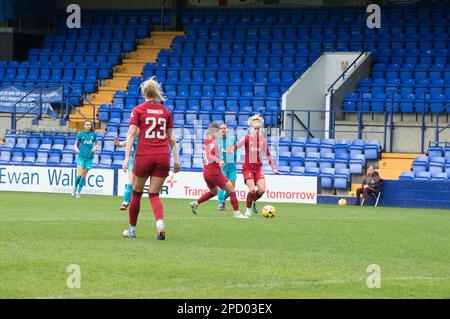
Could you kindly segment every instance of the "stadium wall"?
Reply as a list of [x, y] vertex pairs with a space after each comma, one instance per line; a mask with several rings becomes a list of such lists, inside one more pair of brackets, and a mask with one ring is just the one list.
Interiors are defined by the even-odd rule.
[[[345, 95], [356, 90], [359, 81], [365, 78], [369, 78], [371, 73], [372, 57], [371, 52], [366, 52], [365, 56], [362, 57], [361, 62], [356, 64], [356, 68], [357, 72], [352, 72], [347, 75], [343, 81], [334, 88], [334, 92], [332, 96], [332, 110], [342, 110], [342, 106]], [[342, 119], [343, 115], [338, 113], [335, 118], [339, 120]]]
[[[290, 110], [295, 111], [295, 115], [300, 119], [303, 125], [294, 120], [294, 136], [308, 137], [307, 132], [303, 129], [308, 127], [308, 123], [313, 136], [317, 138], [325, 138], [326, 119], [325, 112], [326, 109], [325, 102], [326, 93], [329, 87], [342, 73], [346, 67], [342, 68], [342, 63], [348, 63], [347, 66], [351, 64], [360, 54], [360, 52], [341, 52], [337, 53], [327, 52], [320, 56], [282, 96], [282, 110], [286, 112], [283, 119], [284, 123], [283, 127], [286, 132], [291, 131], [291, 115]], [[349, 69], [349, 75], [358, 71], [362, 61], [360, 61], [355, 68]], [[298, 110], [315, 111], [308, 114], [307, 112]]]
[[450, 209], [450, 183], [419, 181], [393, 181], [387, 180], [383, 182], [379, 205], [384, 206], [392, 206], [410, 208], [422, 208], [445, 209]]

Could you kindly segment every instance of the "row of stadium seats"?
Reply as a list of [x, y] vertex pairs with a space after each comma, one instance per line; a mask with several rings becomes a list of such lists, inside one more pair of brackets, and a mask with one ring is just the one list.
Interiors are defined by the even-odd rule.
[[[66, 16], [62, 14], [59, 18], [60, 23], [59, 24], [60, 30], [65, 30], [69, 34], [83, 33], [90, 29], [94, 29], [97, 27], [133, 27], [145, 24], [160, 25], [162, 21], [161, 18], [161, 10], [94, 10], [90, 11], [86, 9], [83, 13], [83, 17], [81, 20], [81, 29], [65, 29], [62, 27], [66, 26]], [[164, 24], [167, 25], [171, 23], [171, 16], [170, 11], [166, 11], [164, 17]]]
[[[289, 10], [283, 9], [271, 9], [270, 11], [259, 9], [247, 10], [233, 9], [227, 10], [227, 15], [223, 11], [205, 10], [198, 9], [183, 12], [182, 19], [183, 24], [218, 25], [222, 27], [225, 23], [230, 25], [237, 24], [244, 25], [248, 24], [261, 25], [289, 25], [299, 23], [307, 24], [318, 23], [340, 23], [344, 25], [352, 25], [365, 22], [366, 18], [365, 8], [358, 7], [352, 8], [305, 8], [300, 9], [290, 8]], [[424, 5], [408, 7], [402, 6], [395, 6], [383, 7], [383, 13], [382, 18], [384, 22], [400, 23], [405, 22], [411, 23], [416, 22], [424, 24], [429, 21], [437, 21], [444, 19], [450, 15], [447, 3], [443, 1], [439, 3], [434, 1], [432, 6], [428, 6]]]
[[410, 172], [403, 172], [400, 177], [400, 180], [417, 180], [421, 181], [425, 180], [430, 181], [441, 181], [445, 182], [450, 181], [450, 145], [446, 144], [444, 147], [440, 146], [429, 146], [427, 153], [427, 156], [419, 156], [413, 161], [412, 168]]
[[[0, 165], [47, 166], [76, 167], [76, 157], [73, 150], [65, 150], [61, 151], [49, 150], [28, 150], [23, 152], [19, 150], [12, 150], [12, 151], [0, 149]], [[321, 176], [321, 187], [326, 188], [338, 188], [347, 189], [351, 179], [351, 174], [356, 170], [351, 162], [349, 170], [346, 165], [342, 168], [319, 167], [310, 165], [300, 166], [282, 165], [286, 163], [280, 162], [279, 171], [285, 174], [312, 176]], [[121, 168], [125, 156], [124, 152], [111, 154], [103, 152], [94, 155], [93, 164], [93, 168]], [[191, 159], [185, 156], [181, 156], [181, 165], [183, 170], [200, 171], [203, 169], [203, 157], [200, 155]], [[265, 166], [263, 171], [267, 174], [272, 174], [270, 167]], [[237, 164], [239, 173], [242, 173], [242, 163]]]
[[324, 49], [331, 51], [334, 49], [340, 51], [348, 50], [356, 46], [368, 48], [371, 51], [391, 50], [391, 52], [400, 53], [404, 50], [416, 50], [420, 52], [429, 51], [443, 52], [448, 49], [448, 40], [446, 36], [432, 37], [423, 40], [418, 36], [409, 39], [384, 37], [342, 36], [338, 37], [333, 35], [323, 38], [319, 36], [312, 38], [305, 37], [300, 39], [282, 41], [279, 39], [257, 40], [251, 37], [252, 41], [245, 38], [239, 40], [233, 39], [226, 40], [190, 39], [180, 36], [175, 38], [173, 44], [173, 51], [175, 54], [188, 53], [186, 54], [202, 53], [216, 54], [223, 51], [226, 54], [241, 54], [247, 50], [251, 53], [270, 54], [278, 54], [283, 53], [294, 54], [309, 51], [313, 52]]
[[[57, 63], [61, 62], [66, 63], [110, 63], [114, 65], [118, 64], [121, 60], [121, 51], [99, 52], [70, 52], [62, 51], [56, 52], [55, 50], [48, 54], [42, 54], [38, 52], [31, 52], [28, 61], [31, 63], [41, 62], [42, 63], [48, 62]], [[129, 42], [127, 47], [124, 45], [122, 49], [124, 51], [129, 51], [133, 50], [134, 42]]]
[[[238, 100], [227, 100], [227, 107], [224, 100], [209, 100], [203, 99], [200, 104], [200, 100], [192, 99], [187, 100], [181, 99], [176, 100], [168, 100], [163, 104], [173, 113], [174, 123], [175, 127], [189, 126], [193, 127], [196, 121], [201, 121], [202, 126], [206, 126], [213, 122], [226, 122], [230, 127], [247, 126], [247, 118], [253, 113], [260, 113], [266, 116], [266, 125], [271, 126], [276, 124], [273, 118], [278, 116], [280, 107], [279, 105], [280, 101], [276, 99], [271, 100], [267, 102], [263, 99], [240, 99], [240, 105], [237, 104]], [[139, 104], [140, 101], [133, 99], [124, 106], [116, 102], [119, 107], [112, 107], [106, 104], [100, 106], [98, 113], [98, 119], [102, 121], [108, 122], [108, 126], [115, 125], [127, 125], [130, 114], [133, 106]]]
[[[181, 84], [183, 85], [194, 84], [198, 85], [203, 84], [215, 85], [232, 84], [270, 84], [277, 85], [286, 83], [290, 84], [301, 71], [300, 70], [296, 71], [287, 69], [280, 72], [279, 70], [267, 71], [231, 71], [225, 70], [213, 71], [209, 70], [205, 71], [197, 70], [184, 70], [180, 71], [176, 70], [158, 70], [154, 73], [160, 82], [166, 84]], [[140, 83], [133, 83], [136, 87]]]
[[232, 38], [243, 39], [243, 36], [254, 38], [272, 38], [289, 40], [298, 37], [336, 36], [344, 36], [349, 35], [353, 36], [362, 35], [370, 35], [374, 34], [383, 37], [387, 35], [392, 36], [402, 36], [414, 38], [416, 35], [429, 36], [440, 36], [448, 31], [448, 25], [442, 20], [429, 21], [420, 24], [416, 21], [391, 23], [387, 22], [383, 28], [376, 30], [370, 30], [364, 23], [363, 25], [356, 23], [352, 25], [325, 23], [296, 24], [294, 23], [286, 25], [257, 25], [236, 23], [232, 25], [223, 25], [219, 28], [216, 26], [203, 25], [199, 26], [191, 23], [187, 23], [186, 31], [188, 30], [192, 38], [201, 39], [228, 39]]
[[259, 55], [257, 56], [250, 54], [231, 55], [223, 54], [219, 55], [217, 54], [205, 56], [185, 55], [180, 56], [173, 54], [168, 56], [167, 51], [164, 50], [159, 53], [158, 58], [157, 71], [164, 71], [164, 69], [170, 69], [177, 72], [179, 69], [207, 71], [214, 71], [234, 69], [238, 71], [242, 69], [252, 71], [268, 71], [269, 67], [271, 71], [277, 71], [277, 69], [285, 69], [285, 71], [292, 71], [292, 69], [298, 69], [303, 70], [318, 57], [307, 53], [300, 55], [285, 55], [281, 56], [277, 54], [273, 55]]

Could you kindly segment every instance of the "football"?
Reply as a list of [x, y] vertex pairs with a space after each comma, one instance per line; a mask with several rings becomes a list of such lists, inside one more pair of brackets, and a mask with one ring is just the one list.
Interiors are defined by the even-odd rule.
[[263, 207], [262, 214], [265, 218], [271, 218], [275, 217], [276, 211], [276, 210], [273, 206], [269, 205], [267, 205]]
[[338, 201], [338, 205], [343, 206], [347, 205], [347, 200], [345, 199], [341, 199]]

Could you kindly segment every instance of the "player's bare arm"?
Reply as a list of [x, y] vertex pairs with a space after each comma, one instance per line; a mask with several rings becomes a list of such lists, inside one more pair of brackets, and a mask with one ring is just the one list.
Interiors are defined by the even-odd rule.
[[231, 147], [227, 148], [227, 152], [229, 153], [233, 153], [238, 149], [245, 145], [246, 137], [243, 137], [238, 143]]

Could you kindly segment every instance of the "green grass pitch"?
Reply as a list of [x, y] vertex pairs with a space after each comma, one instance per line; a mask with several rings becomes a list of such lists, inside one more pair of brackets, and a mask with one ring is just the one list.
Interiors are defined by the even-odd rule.
[[[212, 201], [201, 206], [198, 216], [193, 216], [187, 206], [188, 200], [164, 200], [166, 217], [167, 241], [156, 241], [154, 221], [147, 198], [143, 199], [137, 233], [138, 237], [134, 240], [121, 238], [122, 231], [127, 228], [127, 213], [119, 211], [121, 197], [85, 196], [77, 200], [69, 195], [54, 194], [0, 192], [0, 298], [450, 298], [450, 211], [438, 210], [311, 205], [275, 204], [277, 215], [274, 219], [265, 219], [259, 214], [248, 220], [233, 220], [229, 208], [225, 214], [216, 210], [217, 201]], [[68, 264], [79, 264], [81, 272], [81, 289], [69, 289], [66, 285]], [[367, 285], [367, 267], [372, 264], [380, 265], [381, 287], [369, 289]]]

